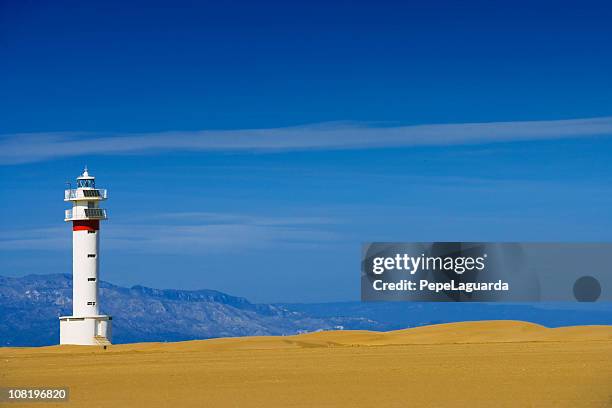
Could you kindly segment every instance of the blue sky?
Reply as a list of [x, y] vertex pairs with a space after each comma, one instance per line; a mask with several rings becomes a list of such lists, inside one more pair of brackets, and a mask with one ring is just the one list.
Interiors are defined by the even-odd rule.
[[612, 8], [603, 2], [564, 3], [560, 2], [428, 2], [422, 5], [385, 3], [206, 3], [106, 2], [99, 4], [0, 1], [0, 194], [4, 204], [0, 217], [0, 274], [14, 276], [36, 273], [71, 272], [70, 228], [63, 223], [63, 183], [76, 177], [86, 163], [102, 187], [110, 189], [109, 220], [103, 225], [102, 278], [116, 284], [187, 288], [213, 288], [259, 301], [319, 301], [359, 299], [359, 245], [371, 241], [468, 240], [531, 241], [612, 241], [612, 75]]

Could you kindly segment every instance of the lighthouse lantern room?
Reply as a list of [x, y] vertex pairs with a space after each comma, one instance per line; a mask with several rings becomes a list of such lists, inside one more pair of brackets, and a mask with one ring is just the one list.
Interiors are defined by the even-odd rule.
[[65, 211], [65, 221], [72, 223], [73, 259], [73, 309], [72, 316], [60, 316], [60, 344], [93, 345], [109, 345], [111, 340], [111, 317], [100, 314], [99, 293], [99, 258], [100, 222], [107, 219], [106, 209], [100, 208], [100, 203], [107, 199], [107, 190], [96, 188], [94, 177], [89, 174], [86, 167], [84, 171], [76, 180], [76, 189], [68, 188], [65, 192], [64, 201], [72, 203], [72, 208]]

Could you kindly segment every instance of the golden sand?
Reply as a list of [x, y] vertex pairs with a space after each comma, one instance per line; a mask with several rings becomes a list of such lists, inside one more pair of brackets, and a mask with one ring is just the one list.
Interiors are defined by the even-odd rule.
[[[145, 343], [110, 346], [106, 351], [99, 347], [59, 346], [36, 348], [0, 348], [0, 386], [70, 386], [70, 403], [33, 403], [33, 407], [71, 406], [94, 407], [364, 407], [464, 406], [475, 407], [612, 407], [612, 326], [587, 326], [552, 329], [524, 322], [492, 321], [437, 325], [385, 333], [361, 331], [334, 331], [282, 337], [253, 337], [169, 343]], [[26, 404], [6, 404], [17, 408]]]

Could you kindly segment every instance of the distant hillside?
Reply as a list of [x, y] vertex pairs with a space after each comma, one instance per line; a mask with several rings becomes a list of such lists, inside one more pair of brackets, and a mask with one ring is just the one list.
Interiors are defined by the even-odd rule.
[[[310, 304], [252, 304], [248, 300], [212, 290], [161, 290], [138, 286], [127, 288], [101, 282], [101, 302], [103, 312], [113, 316], [113, 342], [118, 343], [155, 341], [173, 341], [249, 335], [285, 335], [320, 330], [343, 329], [390, 330], [429, 324], [469, 320], [523, 320], [550, 326], [589, 324], [612, 324], [612, 304], [591, 304], [531, 305], [515, 304], [365, 303], [357, 302]], [[57, 344], [59, 339], [59, 327], [58, 316], [71, 314], [71, 276], [62, 274], [47, 275], [31, 275], [19, 278], [0, 277], [0, 346], [35, 346]]]
[[[101, 282], [100, 292], [102, 311], [113, 316], [113, 341], [119, 343], [149, 341], [173, 341], [219, 337], [255, 335], [280, 335], [345, 327], [377, 329], [383, 328], [369, 319], [354, 318], [313, 318], [304, 313], [290, 310], [280, 305], [255, 305], [242, 298], [236, 297], [212, 290], [187, 291], [183, 290], [161, 290], [138, 286], [127, 288]], [[20, 278], [0, 277], [0, 345], [23, 345], [33, 346], [55, 344], [59, 342], [59, 315], [71, 315], [72, 280], [70, 275], [54, 274], [50, 275], [31, 275]]]

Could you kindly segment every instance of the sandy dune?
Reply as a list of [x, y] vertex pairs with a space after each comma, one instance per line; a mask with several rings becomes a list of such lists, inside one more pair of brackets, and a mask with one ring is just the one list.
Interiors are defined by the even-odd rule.
[[612, 326], [591, 326], [550, 329], [524, 322], [494, 321], [438, 325], [385, 333], [358, 331], [325, 332], [283, 337], [257, 337], [171, 343], [147, 343], [111, 346], [107, 349], [73, 346], [34, 348], [0, 348], [0, 386], [70, 386], [71, 404], [29, 404], [38, 407], [44, 406], [123, 407], [133, 406], [156, 407], [240, 407], [247, 406], [312, 407], [361, 406], [365, 407], [448, 406], [518, 407], [523, 406], [612, 407]]

